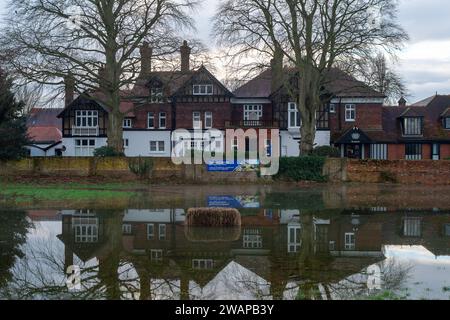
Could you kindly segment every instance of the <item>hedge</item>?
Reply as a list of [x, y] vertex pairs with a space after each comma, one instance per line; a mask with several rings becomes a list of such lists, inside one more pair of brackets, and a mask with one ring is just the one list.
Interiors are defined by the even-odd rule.
[[327, 180], [325, 176], [323, 176], [323, 169], [326, 159], [325, 157], [311, 156], [305, 156], [301, 157], [290, 157], [280, 158], [280, 167], [279, 172], [276, 178], [296, 181], [309, 181], [324, 182]]

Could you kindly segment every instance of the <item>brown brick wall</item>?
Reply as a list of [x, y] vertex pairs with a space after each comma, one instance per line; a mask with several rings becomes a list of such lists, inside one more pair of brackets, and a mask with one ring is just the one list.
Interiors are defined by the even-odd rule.
[[330, 115], [330, 126], [332, 131], [345, 131], [352, 128], [356, 126], [364, 130], [370, 129], [373, 130], [382, 130], [382, 104], [356, 104], [356, 122], [345, 122], [345, 104], [337, 105], [337, 112]]
[[404, 184], [446, 185], [450, 185], [450, 161], [434, 161], [430, 160], [416, 161], [396, 160], [398, 161], [386, 161], [366, 160], [362, 161], [354, 160], [348, 160], [346, 170], [346, 181], [366, 183], [375, 183], [392, 182]]
[[159, 112], [166, 112], [166, 128], [171, 130], [172, 126], [172, 108], [170, 104], [150, 104], [137, 108], [135, 112], [135, 118], [132, 119], [133, 123], [133, 129], [147, 129], [148, 125], [147, 121], [149, 112], [153, 112], [155, 116], [155, 129], [159, 129]]
[[231, 104], [232, 103], [227, 102], [223, 103], [181, 103], [177, 104], [176, 109], [176, 129], [193, 129], [193, 112], [197, 111], [201, 113], [201, 119], [204, 126], [205, 112], [210, 111], [213, 113], [213, 128], [218, 129], [225, 129], [225, 121], [229, 121], [231, 118], [232, 109]]

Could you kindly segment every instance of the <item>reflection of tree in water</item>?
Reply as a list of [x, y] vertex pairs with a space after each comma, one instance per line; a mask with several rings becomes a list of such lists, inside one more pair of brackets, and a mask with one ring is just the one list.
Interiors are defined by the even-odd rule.
[[31, 225], [26, 218], [26, 212], [22, 211], [14, 211], [0, 210], [0, 288], [4, 288], [11, 280], [13, 276], [11, 270], [18, 259], [22, 258], [24, 254], [22, 250], [22, 246], [26, 241], [26, 236]]

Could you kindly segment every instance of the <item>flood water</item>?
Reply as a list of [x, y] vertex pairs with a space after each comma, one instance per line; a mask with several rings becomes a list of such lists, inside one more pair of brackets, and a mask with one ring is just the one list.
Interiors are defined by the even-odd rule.
[[[139, 299], [143, 300], [180, 299], [360, 299], [450, 299], [450, 188], [345, 185], [341, 186], [326, 185], [318, 187], [304, 188], [288, 186], [232, 186], [154, 187], [132, 198], [115, 202], [36, 203], [0, 208], [0, 299]], [[238, 228], [192, 228], [184, 223], [187, 209], [198, 207], [217, 207], [238, 208], [243, 224]], [[72, 272], [68, 279], [67, 270]]]

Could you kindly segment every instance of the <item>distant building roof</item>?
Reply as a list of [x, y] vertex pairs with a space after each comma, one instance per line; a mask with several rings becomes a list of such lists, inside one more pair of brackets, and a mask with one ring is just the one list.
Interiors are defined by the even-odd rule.
[[48, 127], [51, 126], [61, 128], [62, 126], [62, 120], [57, 117], [63, 109], [61, 108], [33, 108], [30, 112], [27, 119], [27, 127], [40, 126]]
[[[336, 97], [370, 97], [385, 98], [384, 94], [378, 92], [367, 85], [344, 72], [336, 68], [329, 70], [326, 78], [325, 89], [331, 94]], [[271, 69], [266, 69], [266, 70], [242, 86], [235, 90], [234, 95], [238, 98], [266, 98], [281, 88], [272, 88], [272, 73]], [[286, 77], [294, 73], [294, 69], [290, 68], [286, 68], [284, 73]]]

